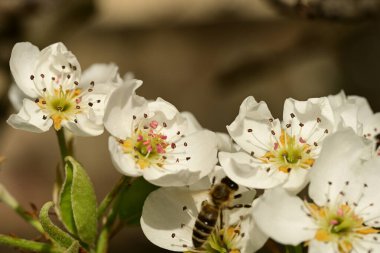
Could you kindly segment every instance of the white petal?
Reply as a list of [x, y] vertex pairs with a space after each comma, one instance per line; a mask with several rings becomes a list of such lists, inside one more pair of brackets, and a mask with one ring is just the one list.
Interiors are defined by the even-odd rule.
[[222, 166], [228, 177], [237, 183], [248, 187], [264, 189], [272, 188], [277, 186], [283, 183], [287, 178], [288, 174], [278, 171], [278, 170], [268, 173], [263, 165], [254, 161], [252, 157], [245, 153], [241, 152], [234, 153], [220, 152], [219, 155], [219, 160]]
[[95, 115], [91, 116], [91, 112], [90, 115], [78, 114], [77, 113], [76, 120], [77, 118], [77, 123], [76, 123], [72, 121], [68, 121], [66, 120], [62, 122], [62, 126], [72, 132], [74, 135], [79, 136], [97, 136], [102, 134], [104, 130], [104, 128], [102, 122], [99, 123]]
[[28, 96], [23, 92], [20, 89], [15, 83], [13, 83], [10, 88], [8, 92], [8, 97], [14, 109], [18, 111], [21, 110], [23, 103], [24, 98], [28, 98]]
[[32, 132], [39, 133], [48, 131], [52, 124], [52, 120], [50, 118], [45, 120], [43, 119], [44, 113], [40, 109], [36, 103], [28, 99], [23, 99], [23, 106], [18, 114], [13, 114], [8, 118], [7, 123], [13, 127], [13, 128]]
[[93, 80], [95, 83], [95, 88], [98, 83], [103, 83], [112, 82], [117, 80], [120, 79], [118, 71], [118, 67], [115, 63], [103, 64], [98, 63], [90, 66], [90, 67], [83, 71], [80, 84], [83, 86], [84, 85], [89, 85]]
[[316, 226], [313, 222], [312, 218], [308, 217], [302, 209], [304, 206], [302, 200], [297, 197], [289, 195], [286, 191], [281, 188], [274, 188], [276, 189], [266, 191], [253, 209], [253, 216], [257, 224], [264, 233], [275, 240], [283, 244], [297, 245], [314, 237], [315, 233], [313, 229]]
[[39, 93], [35, 86], [33, 81], [30, 79], [31, 75], [34, 75], [34, 67], [37, 59], [40, 53], [39, 49], [35, 46], [28, 42], [21, 42], [23, 43], [18, 43], [14, 46], [11, 54], [10, 63], [10, 67], [11, 71], [16, 83], [21, 90], [27, 95], [34, 98], [38, 96]]
[[[253, 151], [259, 156], [264, 155], [271, 147], [273, 145], [271, 139], [272, 136], [271, 133], [272, 128], [268, 120], [273, 118], [265, 102], [262, 101], [258, 103], [256, 101], [253, 97], [248, 97], [241, 104], [239, 113], [235, 120], [227, 127], [228, 131], [231, 136], [239, 146], [249, 153]], [[272, 130], [280, 133], [279, 124], [278, 120], [276, 120], [272, 123], [278, 128]]]
[[133, 115], [137, 115], [141, 113], [140, 112], [145, 110], [147, 105], [147, 101], [142, 97], [136, 95], [135, 92], [136, 89], [141, 86], [142, 82], [136, 82], [131, 85], [122, 85], [113, 91], [110, 97], [105, 111], [104, 122], [106, 129], [114, 136], [123, 139], [130, 137], [133, 130]]
[[298, 194], [308, 183], [308, 176], [309, 170], [307, 169], [298, 168], [290, 171], [289, 176], [287, 180], [283, 185], [284, 190], [285, 189], [289, 192], [293, 194]]
[[234, 152], [237, 151], [235, 147], [232, 139], [228, 134], [219, 132], [216, 132], [217, 143], [218, 151], [230, 152]]
[[318, 240], [311, 240], [309, 244], [308, 251], [308, 253], [334, 253], [339, 252], [336, 244], [329, 242], [329, 243], [317, 241]]
[[181, 112], [181, 114], [187, 121], [187, 134], [189, 134], [203, 129], [203, 128], [192, 113], [190, 112], [188, 112], [184, 111], [186, 112]]
[[[291, 124], [291, 128], [287, 129], [288, 133], [298, 134], [301, 130], [299, 123], [303, 123], [301, 137], [305, 140], [310, 144], [313, 144], [315, 141], [318, 142], [325, 136], [325, 131], [327, 128], [329, 132], [333, 132], [335, 122], [334, 118], [334, 114], [331, 106], [326, 96], [321, 98], [313, 98], [306, 101], [298, 101], [290, 98], [285, 101], [284, 105], [283, 120], [283, 124]], [[291, 117], [292, 112], [295, 116], [295, 119]], [[319, 124], [316, 119], [320, 119], [321, 121]]]
[[[346, 194], [347, 197], [355, 199], [358, 193], [355, 193], [357, 190], [353, 184], [348, 188], [343, 186], [348, 182], [354, 182], [357, 180], [358, 172], [352, 169], [356, 166], [360, 165], [365, 157], [367, 157], [371, 152], [371, 144], [366, 142], [365, 139], [358, 136], [354, 133], [352, 129], [347, 129], [335, 133], [329, 136], [325, 139], [321, 153], [311, 170], [310, 177], [309, 195], [314, 201], [316, 203], [321, 206], [325, 204], [328, 197], [332, 202], [335, 197], [339, 196], [339, 192], [346, 188], [351, 194]], [[326, 196], [328, 190], [331, 196]], [[332, 182], [331, 186], [328, 185]]]
[[[210, 173], [214, 168], [217, 162], [217, 152], [215, 134], [207, 130], [203, 130], [194, 133], [181, 139], [176, 143], [177, 147], [172, 151], [176, 154], [167, 153], [166, 156], [168, 157], [167, 162], [171, 162], [173, 164], [164, 164], [163, 169], [155, 168], [144, 169], [144, 178], [154, 184], [162, 186], [182, 186], [192, 184]], [[178, 163], [176, 160], [178, 157]]]
[[[354, 239], [353, 246], [353, 252], [374, 253], [380, 252], [380, 244], [379, 242], [380, 238], [378, 234], [373, 235], [375, 234], [370, 235], [364, 235], [360, 237]], [[374, 238], [375, 237], [378, 239], [374, 240]]]
[[[161, 188], [151, 193], [147, 198], [144, 204], [141, 220], [140, 221], [142, 229], [147, 238], [153, 243], [158, 246], [173, 251], [185, 251], [184, 247], [180, 247], [185, 243], [179, 239], [188, 241], [188, 247], [192, 247], [191, 237], [192, 235], [192, 230], [185, 227], [181, 229], [181, 224], [184, 224], [191, 228], [194, 226], [195, 220], [190, 217], [187, 212], [183, 211], [183, 207], [185, 206], [196, 216], [198, 212], [200, 201], [196, 201], [189, 191], [184, 188]], [[207, 199], [207, 190], [202, 195], [198, 196], [199, 200], [203, 200]], [[174, 239], [172, 236], [173, 232], [175, 234]]]
[[[65, 88], [71, 89], [74, 88], [74, 81], [80, 81], [81, 74], [81, 70], [80, 65], [76, 57], [74, 56], [70, 50], [69, 52], [63, 43], [59, 42], [51, 45], [41, 50], [40, 54], [36, 62], [34, 71], [35, 75], [39, 78], [40, 74], [44, 74], [46, 79], [46, 80], [50, 81], [52, 77], [55, 77], [59, 84], [65, 86]], [[67, 75], [70, 75], [70, 79], [71, 80], [67, 81]]]
[[120, 145], [114, 137], [110, 136], [109, 138], [108, 145], [111, 156], [112, 162], [116, 169], [121, 173], [128, 176], [137, 177], [142, 175], [143, 174], [143, 170], [139, 169], [135, 163], [133, 159], [129, 154], [125, 154], [122, 150], [122, 149]]
[[156, 101], [150, 102], [148, 104], [148, 108], [150, 112], [159, 112], [163, 113], [166, 119], [171, 120], [175, 117], [176, 117], [179, 112], [175, 106], [161, 98], [157, 98]]

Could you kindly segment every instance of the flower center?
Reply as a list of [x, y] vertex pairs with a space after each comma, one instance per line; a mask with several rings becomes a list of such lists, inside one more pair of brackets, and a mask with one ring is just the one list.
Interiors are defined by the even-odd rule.
[[123, 150], [126, 153], [132, 154], [136, 162], [141, 169], [154, 165], [161, 167], [163, 166], [163, 163], [166, 158], [164, 155], [166, 152], [166, 148], [170, 145], [167, 141], [167, 136], [161, 133], [158, 127], [158, 122], [154, 120], [148, 123], [150, 124], [142, 128], [136, 128], [132, 137], [128, 138], [125, 140], [120, 140]]
[[53, 121], [54, 127], [57, 131], [61, 129], [61, 124], [63, 120], [73, 120], [75, 117], [75, 115], [81, 112], [81, 108], [80, 104], [81, 100], [81, 89], [63, 90], [61, 86], [60, 88], [56, 89], [51, 93], [44, 90], [44, 95], [34, 101], [38, 104], [38, 105], [48, 116], [44, 115], [44, 119], [50, 117]]
[[316, 240], [324, 242], [332, 242], [337, 243], [338, 247], [340, 253], [348, 253], [352, 251], [352, 242], [355, 238], [370, 234], [377, 234], [379, 230], [367, 226], [363, 224], [363, 219], [358, 216], [347, 204], [342, 204], [336, 207], [325, 207], [327, 206], [320, 207], [312, 203], [305, 203], [306, 206], [310, 214], [314, 219], [319, 228], [318, 229], [315, 235]]
[[272, 150], [268, 151], [265, 155], [260, 158], [264, 163], [269, 163], [275, 165], [279, 170], [283, 172], [288, 173], [293, 169], [300, 168], [307, 169], [311, 167], [314, 163], [315, 159], [311, 153], [313, 146], [308, 144], [301, 138], [298, 139], [294, 136], [289, 136], [283, 129], [279, 141], [274, 143]]
[[[200, 251], [203, 252], [218, 253], [240, 253], [240, 249], [237, 248], [237, 244], [241, 237], [240, 230], [240, 226], [236, 225], [232, 225], [221, 229], [218, 227], [216, 227], [209, 237]], [[191, 250], [186, 252], [192, 252]]]

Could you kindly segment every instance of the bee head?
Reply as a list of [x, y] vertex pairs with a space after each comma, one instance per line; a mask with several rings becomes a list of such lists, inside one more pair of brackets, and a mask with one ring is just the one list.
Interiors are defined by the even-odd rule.
[[231, 190], [236, 191], [237, 191], [239, 187], [238, 188], [238, 184], [237, 184], [229, 178], [228, 177], [224, 177], [221, 181], [221, 183], [227, 185]]

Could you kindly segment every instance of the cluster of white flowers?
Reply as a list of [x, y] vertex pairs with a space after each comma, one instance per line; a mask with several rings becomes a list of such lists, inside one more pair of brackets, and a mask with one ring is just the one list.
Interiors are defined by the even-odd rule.
[[[81, 68], [75, 56], [60, 42], [41, 50], [29, 43], [17, 43], [13, 49], [10, 64], [16, 86], [11, 89], [10, 98], [16, 108], [20, 108], [19, 113], [10, 116], [8, 123], [15, 128], [35, 132], [47, 132], [52, 125], [57, 132], [65, 129], [74, 135], [85, 136], [94, 136], [102, 134], [105, 127], [110, 134], [109, 149], [113, 164], [120, 173], [133, 177], [143, 176], [150, 183], [162, 187], [150, 194], [145, 202], [141, 219], [141, 226], [148, 239], [155, 244], [170, 251], [247, 253], [258, 251], [270, 237], [281, 244], [297, 246], [302, 242], [309, 252], [345, 253], [356, 252], [380, 252], [380, 197], [375, 187], [380, 177], [380, 114], [374, 113], [363, 97], [347, 96], [342, 92], [336, 95], [299, 101], [290, 98], [285, 101], [282, 120], [273, 117], [265, 102], [258, 102], [251, 96], [242, 101], [237, 117], [227, 128], [229, 134], [214, 133], [201, 127], [191, 113], [178, 111], [172, 104], [160, 98], [150, 101], [136, 94], [136, 90], [143, 83], [127, 75], [122, 79], [115, 64], [95, 64], [81, 74]], [[308, 190], [308, 196], [302, 201], [299, 196], [304, 196]]]

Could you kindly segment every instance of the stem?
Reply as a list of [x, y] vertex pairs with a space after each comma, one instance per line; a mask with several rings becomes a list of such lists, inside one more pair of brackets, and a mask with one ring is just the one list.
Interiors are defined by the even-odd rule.
[[70, 155], [70, 153], [67, 144], [64, 131], [62, 128], [56, 132], [57, 134], [58, 141], [63, 165], [65, 164], [65, 157]]
[[132, 180], [130, 177], [122, 176], [117, 183], [113, 188], [105, 197], [101, 203], [98, 208], [97, 215], [98, 219], [99, 219], [103, 216], [104, 212], [108, 209], [110, 205], [123, 187], [128, 184], [130, 184]]
[[303, 251], [302, 244], [295, 246], [286, 245], [286, 253], [302, 253]]
[[34, 217], [20, 205], [14, 197], [6, 190], [4, 186], [0, 185], [0, 201], [4, 203], [16, 212], [18, 215], [32, 226], [41, 233], [45, 235], [45, 233], [40, 223], [37, 218]]
[[51, 253], [61, 253], [62, 251], [56, 248], [49, 244], [32, 241], [13, 237], [0, 234], [0, 245], [4, 245], [20, 249], [34, 252]]
[[108, 247], [108, 242], [111, 235], [114, 224], [118, 215], [120, 204], [120, 195], [118, 194], [123, 187], [129, 187], [135, 178], [128, 178], [130, 177], [123, 176], [108, 195], [107, 195], [100, 206], [103, 206], [102, 213], [98, 213], [98, 217], [102, 217], [102, 215], [112, 202], [114, 202], [113, 206], [106, 218], [104, 226], [102, 228], [97, 242], [96, 253], [107, 253]]

